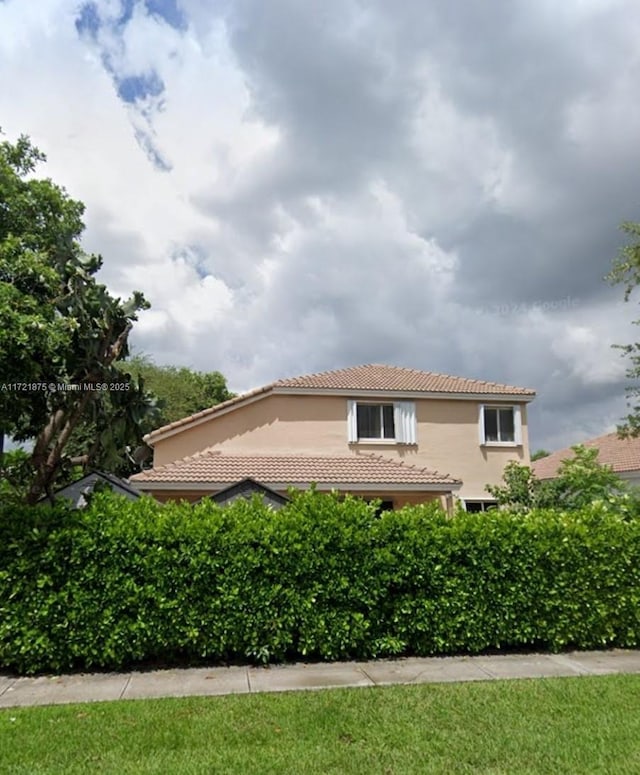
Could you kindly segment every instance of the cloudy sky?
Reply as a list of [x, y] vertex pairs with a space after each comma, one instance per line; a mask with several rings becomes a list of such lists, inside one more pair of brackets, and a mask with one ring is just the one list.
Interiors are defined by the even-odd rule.
[[10, 140], [26, 132], [49, 157], [44, 173], [87, 204], [85, 248], [104, 254], [103, 280], [120, 296], [140, 288], [153, 305], [137, 324], [133, 345], [159, 362], [222, 371], [237, 392], [281, 377], [377, 361], [531, 387], [539, 392], [530, 412], [531, 447], [554, 449], [613, 429], [625, 412], [625, 361], [610, 345], [636, 340], [637, 298], [624, 305], [622, 290], [602, 281], [624, 240], [619, 223], [640, 218], [640, 8], [636, 0], [506, 0], [453, 2], [449, 0], [183, 0], [0, 0], [0, 126]]

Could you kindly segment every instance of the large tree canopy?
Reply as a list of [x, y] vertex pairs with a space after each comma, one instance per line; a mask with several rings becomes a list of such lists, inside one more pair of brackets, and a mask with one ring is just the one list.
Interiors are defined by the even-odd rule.
[[154, 419], [156, 427], [170, 423], [232, 398], [235, 395], [228, 390], [225, 377], [219, 372], [198, 372], [185, 367], [165, 366], [156, 365], [149, 356], [136, 354], [125, 363], [126, 370], [135, 376], [142, 376], [149, 391], [158, 398], [159, 414]]
[[[630, 239], [629, 244], [622, 248], [607, 278], [613, 284], [624, 284], [624, 302], [629, 300], [634, 290], [640, 283], [640, 223], [626, 222], [621, 225], [623, 230]], [[637, 381], [640, 376], [640, 342], [627, 345], [617, 345], [628, 357], [631, 364], [626, 375], [636, 383], [627, 389], [628, 405], [631, 410], [618, 429], [620, 436], [640, 436], [640, 404], [637, 400], [640, 396], [640, 389], [637, 385]], [[640, 320], [635, 320], [634, 324], [639, 325]]]
[[138, 311], [149, 306], [139, 291], [126, 301], [115, 298], [94, 278], [102, 264], [102, 257], [85, 253], [81, 245], [83, 204], [70, 198], [64, 189], [47, 179], [34, 178], [35, 166], [46, 159], [24, 136], [15, 143], [0, 141], [0, 359], [0, 427], [17, 441], [35, 439], [31, 460], [34, 475], [28, 498], [32, 503], [49, 490], [66, 461], [65, 449], [75, 428], [89, 416], [100, 432], [75, 463], [88, 463], [100, 449], [118, 456], [124, 452], [116, 448], [118, 440], [136, 428], [152, 406], [139, 381], [116, 367], [116, 362], [128, 358], [128, 336]]
[[147, 355], [137, 354], [116, 366], [136, 381], [143, 380], [145, 388], [157, 403], [157, 410], [143, 418], [136, 428], [107, 426], [100, 428], [92, 415], [87, 415], [74, 432], [68, 447], [76, 455], [106, 435], [118, 433], [117, 449], [129, 449], [126, 457], [112, 455], [113, 445], [97, 448], [92, 458], [95, 467], [123, 476], [127, 476], [137, 471], [143, 463], [150, 463], [152, 451], [144, 446], [143, 435], [161, 426], [183, 418], [233, 397], [227, 388], [226, 379], [220, 372], [197, 372], [185, 367], [159, 366]]

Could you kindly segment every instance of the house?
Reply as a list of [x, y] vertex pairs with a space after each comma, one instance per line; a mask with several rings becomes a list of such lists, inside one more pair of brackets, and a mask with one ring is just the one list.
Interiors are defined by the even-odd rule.
[[[141, 498], [141, 493], [136, 489], [132, 487], [125, 481], [111, 474], [104, 472], [92, 472], [52, 493], [55, 500], [64, 499], [71, 501], [74, 508], [81, 508], [87, 505], [89, 495], [93, 493], [97, 486], [101, 485], [115, 493], [123, 496], [130, 500]], [[45, 495], [40, 502], [48, 500]]]
[[[618, 437], [617, 433], [609, 433], [581, 443], [586, 448], [597, 448], [599, 453], [596, 459], [599, 464], [609, 466], [624, 480], [636, 485], [640, 484], [640, 438], [623, 439]], [[557, 475], [558, 469], [562, 461], [573, 457], [575, 452], [570, 448], [564, 448], [532, 463], [531, 467], [536, 477], [541, 480], [554, 479]]]
[[217, 493], [249, 477], [284, 497], [289, 487], [306, 488], [315, 483], [318, 490], [337, 490], [383, 501], [387, 509], [436, 499], [448, 507], [457, 495], [470, 510], [483, 510], [490, 502], [484, 487], [489, 483], [500, 483], [505, 464], [512, 460], [529, 464], [526, 408], [536, 393], [530, 389], [404, 368], [372, 364], [282, 379], [155, 430], [144, 439], [154, 450], [154, 467], [131, 477], [132, 484], [162, 501], [183, 498], [193, 501]]

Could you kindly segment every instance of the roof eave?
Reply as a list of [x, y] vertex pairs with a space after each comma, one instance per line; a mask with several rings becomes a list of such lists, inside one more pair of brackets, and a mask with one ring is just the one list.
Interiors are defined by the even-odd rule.
[[264, 398], [272, 392], [271, 387], [262, 392], [254, 394], [248, 394], [244, 397], [240, 396], [236, 399], [232, 405], [218, 407], [214, 406], [204, 414], [187, 422], [168, 425], [151, 432], [143, 437], [143, 441], [153, 448], [155, 443], [207, 422], [214, 417], [219, 417], [236, 410], [241, 407], [255, 402]]
[[494, 401], [503, 401], [527, 403], [533, 400], [536, 396], [535, 392], [523, 394], [513, 393], [474, 393], [435, 391], [410, 391], [375, 389], [314, 388], [286, 387], [274, 387], [272, 392], [279, 394], [324, 395], [347, 397], [390, 398], [414, 398], [448, 400]]
[[[414, 492], [418, 491], [439, 492], [448, 492], [457, 491], [462, 487], [462, 482], [442, 483], [398, 483], [360, 482], [331, 482], [323, 483], [319, 482], [314, 484], [318, 491], [344, 490], [366, 492], [378, 491], [385, 492]], [[237, 482], [182, 482], [178, 481], [170, 482], [164, 482], [144, 480], [136, 483], [140, 490], [149, 491], [200, 491], [205, 490], [215, 492], [219, 490], [228, 488]], [[260, 484], [276, 491], [292, 488], [299, 489], [306, 489], [311, 486], [311, 482], [272, 482], [260, 479]]]

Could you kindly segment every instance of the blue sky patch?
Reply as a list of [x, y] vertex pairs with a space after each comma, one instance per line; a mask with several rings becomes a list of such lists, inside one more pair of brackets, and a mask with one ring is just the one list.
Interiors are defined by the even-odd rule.
[[155, 147], [152, 139], [149, 134], [140, 129], [135, 129], [135, 138], [139, 145], [157, 170], [164, 172], [171, 171], [172, 166], [161, 154]]
[[[185, 14], [179, 7], [177, 0], [141, 0], [148, 13], [158, 17], [174, 29], [183, 30], [187, 28], [187, 20]], [[77, 32], [81, 35], [87, 34], [95, 38], [103, 22], [101, 16], [98, 3], [94, 2], [85, 2], [80, 8], [75, 24]], [[121, 0], [121, 12], [114, 24], [115, 28], [124, 28], [132, 18], [137, 0]]]
[[162, 79], [153, 71], [147, 74], [130, 76], [122, 78], [116, 78], [116, 84], [119, 97], [124, 101], [131, 104], [150, 96], [157, 96], [161, 94], [165, 88]]
[[156, 98], [161, 97], [166, 87], [161, 77], [152, 69], [146, 72], [128, 75], [122, 74], [120, 65], [114, 60], [112, 51], [102, 40], [101, 29], [106, 26], [110, 34], [120, 45], [124, 45], [123, 32], [131, 20], [136, 8], [142, 8], [157, 21], [168, 25], [175, 29], [184, 30], [187, 26], [186, 17], [178, 5], [179, 0], [121, 0], [117, 8], [117, 16], [104, 16], [99, 2], [89, 0], [80, 6], [75, 22], [78, 35], [90, 38], [98, 48], [104, 68], [111, 76], [119, 98], [122, 102], [133, 107], [139, 117], [149, 128], [149, 132], [139, 128], [134, 130], [136, 140], [156, 169], [163, 171], [171, 170], [171, 165], [154, 145], [153, 120], [155, 113], [162, 110], [164, 103]]
[[145, 0], [145, 6], [150, 13], [161, 18], [172, 27], [179, 30], [184, 30], [187, 26], [187, 21], [184, 12], [180, 9], [176, 0]]
[[75, 21], [75, 26], [77, 31], [80, 35], [87, 34], [95, 38], [100, 28], [101, 24], [99, 12], [96, 4], [92, 2], [84, 4], [81, 8], [79, 13]]
[[117, 26], [124, 27], [129, 22], [132, 17], [135, 6], [135, 0], [121, 0], [121, 5], [122, 11], [120, 16], [116, 22]]

